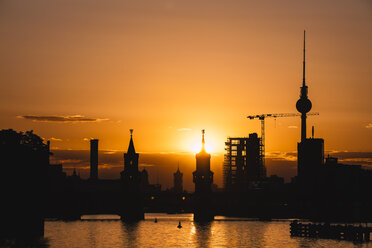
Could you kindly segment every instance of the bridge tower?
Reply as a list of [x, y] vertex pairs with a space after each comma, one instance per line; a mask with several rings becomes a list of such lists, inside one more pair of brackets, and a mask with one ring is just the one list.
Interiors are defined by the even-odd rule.
[[210, 161], [211, 155], [205, 151], [205, 140], [204, 138], [205, 130], [202, 130], [202, 147], [200, 152], [196, 154], [196, 171], [193, 172], [193, 181], [195, 184], [195, 195], [194, 193], [195, 201], [194, 220], [199, 221], [209, 221], [214, 219], [214, 215], [211, 209], [211, 192], [212, 194], [211, 186], [213, 182], [213, 173], [210, 169]]
[[139, 154], [135, 151], [133, 139], [133, 129], [130, 129], [130, 142], [128, 148], [127, 153], [124, 154], [124, 169], [121, 173], [121, 177], [123, 188], [123, 194], [124, 198], [121, 207], [120, 211], [121, 219], [125, 221], [135, 221], [144, 219], [143, 200], [143, 196], [141, 190], [140, 184], [141, 180], [141, 174], [138, 169], [138, 164]]

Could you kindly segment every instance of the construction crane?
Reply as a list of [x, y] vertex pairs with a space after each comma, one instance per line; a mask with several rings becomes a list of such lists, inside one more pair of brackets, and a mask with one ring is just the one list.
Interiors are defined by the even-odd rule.
[[[292, 117], [301, 116], [301, 113], [278, 113], [274, 114], [267, 114], [251, 115], [246, 117], [252, 120], [257, 118], [257, 119], [261, 120], [261, 136], [262, 148], [263, 164], [265, 161], [265, 118], [269, 118], [288, 117]], [[313, 113], [309, 113], [306, 115], [319, 115], [319, 113], [315, 112]]]

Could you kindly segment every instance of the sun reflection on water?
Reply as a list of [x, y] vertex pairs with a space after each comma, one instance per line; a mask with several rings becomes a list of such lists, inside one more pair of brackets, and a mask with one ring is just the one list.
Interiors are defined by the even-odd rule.
[[[214, 222], [201, 223], [193, 222], [193, 214], [145, 214], [145, 220], [134, 223], [125, 223], [114, 216], [94, 216], [92, 217], [86, 216], [85, 220], [64, 222], [65, 221], [46, 221], [45, 226], [45, 237], [51, 247], [141, 247], [248, 247], [288, 247], [292, 248], [309, 247], [353, 247], [352, 242], [318, 239], [320, 240], [305, 238], [291, 238], [289, 234], [289, 221], [281, 221], [263, 222], [237, 218], [231, 218], [217, 217]], [[176, 228], [180, 220], [182, 224], [182, 228]], [[359, 244], [361, 248], [369, 247], [365, 244]], [[153, 222], [156, 217], [158, 222]]]

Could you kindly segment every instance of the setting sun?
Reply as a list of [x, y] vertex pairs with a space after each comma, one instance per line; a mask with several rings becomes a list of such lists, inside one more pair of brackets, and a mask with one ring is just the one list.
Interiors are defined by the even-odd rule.
[[[192, 152], [194, 153], [198, 153], [200, 152], [202, 147], [202, 143], [200, 141], [196, 143], [195, 143], [192, 148]], [[207, 153], [212, 153], [213, 151], [213, 150], [209, 144], [207, 142], [205, 145], [205, 149]]]

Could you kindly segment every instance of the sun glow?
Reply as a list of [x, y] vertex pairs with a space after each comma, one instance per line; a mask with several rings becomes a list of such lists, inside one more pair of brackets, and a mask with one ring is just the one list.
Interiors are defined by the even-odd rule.
[[[200, 152], [202, 147], [202, 144], [199, 140], [199, 142], [194, 144], [192, 148], [192, 152], [194, 153], [198, 153]], [[207, 153], [212, 153], [212, 149], [210, 145], [207, 142], [205, 145], [205, 149]]]

